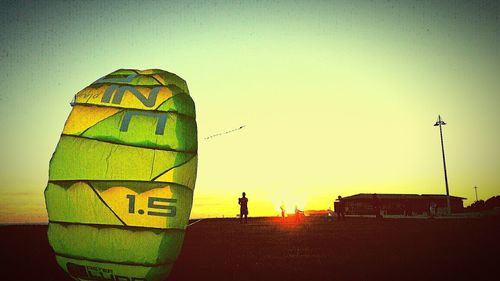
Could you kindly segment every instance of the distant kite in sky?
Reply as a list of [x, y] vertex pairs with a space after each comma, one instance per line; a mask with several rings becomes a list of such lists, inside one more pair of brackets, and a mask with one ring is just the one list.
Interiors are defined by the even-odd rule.
[[189, 94], [186, 82], [175, 74], [155, 69], [143, 71], [120, 69], [98, 80], [79, 92], [72, 103], [73, 108], [66, 122], [59, 142], [50, 162], [48, 185], [44, 191], [49, 219], [48, 239], [55, 253], [58, 264], [76, 280], [128, 280], [142, 281], [165, 280], [180, 252], [191, 210], [197, 170], [197, 127], [195, 119], [195, 105]]
[[227, 131], [220, 133], [215, 134], [204, 138], [205, 140], [209, 140], [208, 139], [223, 135], [228, 134], [242, 129], [247, 125], [243, 125], [238, 128], [237, 128]]

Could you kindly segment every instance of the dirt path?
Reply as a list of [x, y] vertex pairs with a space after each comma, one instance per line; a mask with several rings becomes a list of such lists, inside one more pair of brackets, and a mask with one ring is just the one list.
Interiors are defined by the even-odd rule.
[[[341, 222], [328, 222], [318, 219], [307, 219], [297, 224], [289, 222], [282, 224], [275, 218], [256, 218], [243, 225], [232, 219], [208, 219], [197, 222], [188, 228], [182, 252], [173, 270], [170, 281], [223, 280], [302, 280], [480, 280], [493, 280], [495, 275], [485, 276], [498, 272], [500, 245], [500, 219], [464, 219], [444, 220], [394, 219], [382, 220], [354, 218]], [[25, 226], [0, 226], [2, 280], [70, 280], [57, 266], [47, 241], [46, 226]]]

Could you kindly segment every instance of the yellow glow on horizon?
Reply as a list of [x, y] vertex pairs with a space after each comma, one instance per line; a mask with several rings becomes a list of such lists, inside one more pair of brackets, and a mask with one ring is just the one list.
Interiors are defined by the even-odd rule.
[[39, 194], [35, 192], [20, 190], [22, 191], [8, 193], [0, 192], [0, 205], [2, 209], [0, 213], [0, 223], [44, 223], [48, 221], [45, 205], [45, 201], [43, 199], [43, 193]]

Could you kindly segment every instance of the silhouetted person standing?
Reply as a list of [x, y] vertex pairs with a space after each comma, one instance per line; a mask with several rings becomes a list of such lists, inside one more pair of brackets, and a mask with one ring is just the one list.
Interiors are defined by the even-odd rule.
[[283, 202], [282, 205], [280, 207], [281, 211], [282, 223], [286, 222], [285, 221], [285, 207]]
[[436, 213], [437, 206], [435, 202], [431, 202], [430, 206], [429, 207], [429, 216], [430, 218], [434, 218], [435, 217], [437, 212]]
[[380, 201], [376, 194], [373, 194], [372, 197], [372, 203], [373, 209], [375, 216], [377, 219], [381, 219], [382, 218], [380, 205]]
[[403, 200], [404, 215], [405, 217], [407, 216], [411, 216], [412, 214], [411, 201], [409, 199], [405, 199], [406, 200]]
[[295, 205], [295, 222], [299, 222], [300, 220], [300, 210], [299, 210], [297, 205]]
[[339, 195], [337, 200], [334, 203], [334, 210], [336, 213], [339, 220], [344, 219], [345, 217], [345, 208], [343, 200], [342, 202], [342, 197]]
[[[238, 199], [238, 203], [240, 206], [240, 223], [247, 223], [248, 209], [248, 199], [245, 192], [243, 192], [242, 195], [242, 197]], [[244, 220], [243, 218], [244, 216]]]

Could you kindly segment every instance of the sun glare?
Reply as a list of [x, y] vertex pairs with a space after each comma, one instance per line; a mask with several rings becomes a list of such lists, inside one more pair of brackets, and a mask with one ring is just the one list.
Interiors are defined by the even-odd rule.
[[303, 211], [307, 201], [305, 196], [298, 194], [278, 194], [273, 198], [272, 202], [275, 210], [277, 214], [281, 214], [281, 206], [284, 205], [286, 214], [290, 214], [295, 212], [295, 208], [296, 206], [299, 210]]

